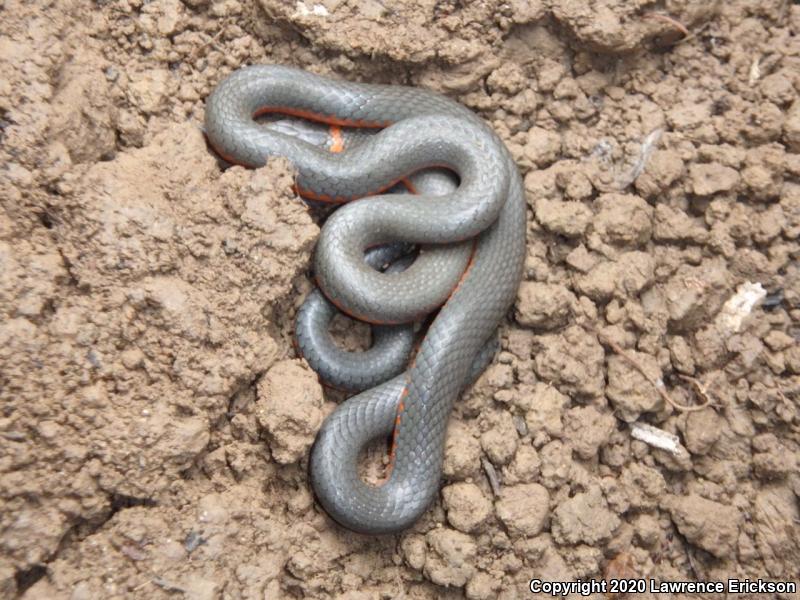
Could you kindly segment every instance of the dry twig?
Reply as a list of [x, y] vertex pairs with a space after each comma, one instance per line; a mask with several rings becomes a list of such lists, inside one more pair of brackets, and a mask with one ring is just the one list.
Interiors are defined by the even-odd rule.
[[643, 142], [637, 159], [627, 174], [618, 178], [617, 185], [620, 190], [624, 189], [633, 183], [641, 174], [644, 170], [648, 161], [659, 141], [664, 131], [663, 129], [657, 128], [647, 135]]
[[682, 33], [685, 40], [693, 36], [686, 26], [676, 19], [664, 13], [647, 13], [642, 16], [645, 18], [654, 19], [662, 21], [669, 24]]
[[679, 439], [676, 435], [642, 422], [635, 421], [630, 424], [630, 433], [633, 438], [654, 447], [668, 452], [674, 456], [680, 458], [688, 454], [687, 450], [681, 445]]
[[684, 374], [677, 374], [679, 378], [690, 383], [694, 389], [697, 395], [703, 399], [703, 404], [698, 406], [701, 407], [709, 406], [714, 404], [707, 390], [707, 384], [704, 384], [695, 378]]
[[217, 43], [224, 32], [224, 29], [220, 29], [213, 37], [201, 32], [200, 36], [204, 38], [203, 43], [196, 47], [194, 49], [191, 54], [191, 59], [196, 59], [201, 51], [210, 46], [224, 55], [227, 51]]
[[501, 488], [499, 478], [496, 470], [493, 464], [489, 460], [484, 457], [481, 461], [483, 467], [486, 475], [494, 496], [496, 497], [500, 495]]
[[156, 577], [150, 580], [151, 583], [169, 592], [175, 592], [186, 593], [189, 591], [187, 589], [176, 584], [166, 580], [160, 577]]
[[[693, 406], [687, 406], [679, 403], [672, 399], [666, 390], [664, 383], [661, 379], [655, 379], [647, 373], [642, 364], [628, 352], [607, 336], [589, 324], [584, 324], [586, 328], [597, 336], [599, 340], [609, 346], [614, 352], [622, 357], [632, 366], [641, 373], [646, 380], [657, 390], [663, 400], [679, 412], [696, 412], [704, 409], [710, 406], [711, 402], [708, 396], [705, 392], [701, 393], [704, 399], [704, 404]], [[682, 376], [693, 383], [698, 390], [702, 390], [702, 386], [695, 380], [686, 376]]]

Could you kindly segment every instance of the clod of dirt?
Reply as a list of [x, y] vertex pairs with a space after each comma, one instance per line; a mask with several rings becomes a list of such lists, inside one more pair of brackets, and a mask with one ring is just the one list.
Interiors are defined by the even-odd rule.
[[503, 471], [503, 479], [504, 483], [511, 485], [519, 483], [529, 483], [535, 480], [539, 473], [541, 462], [538, 453], [534, 447], [527, 444], [522, 444], [518, 449], [513, 460]]
[[645, 547], [653, 547], [662, 539], [663, 535], [661, 526], [657, 518], [652, 515], [644, 513], [637, 516], [633, 522], [635, 538]]
[[652, 231], [653, 208], [640, 197], [628, 194], [603, 194], [595, 201], [595, 205], [599, 210], [592, 221], [593, 229], [605, 243], [632, 246], [638, 246], [647, 242], [650, 238]]
[[467, 427], [459, 422], [451, 422], [445, 444], [445, 458], [443, 464], [443, 473], [448, 478], [456, 480], [465, 479], [477, 475], [481, 467], [480, 459], [482, 451], [480, 443]]
[[783, 478], [796, 470], [796, 457], [783, 446], [775, 435], [771, 433], [766, 433], [755, 437], [752, 441], [753, 451], [753, 467], [756, 475], [760, 478], [766, 480], [774, 480]]
[[557, 506], [553, 513], [552, 522], [552, 534], [555, 541], [561, 544], [596, 544], [608, 540], [620, 524], [618, 516], [609, 509], [607, 502], [600, 487], [594, 484], [586, 492], [577, 494]]
[[465, 595], [468, 600], [489, 600], [497, 596], [502, 587], [502, 583], [500, 579], [484, 572], [477, 572], [467, 584], [465, 588]]
[[528, 131], [527, 140], [524, 149], [525, 156], [535, 165], [541, 168], [552, 164], [557, 157], [561, 149], [561, 138], [558, 133], [538, 127], [533, 127]]
[[492, 513], [492, 503], [478, 486], [472, 483], [460, 482], [443, 488], [442, 493], [444, 509], [447, 513], [448, 522], [456, 529], [465, 533], [473, 532], [486, 522]]
[[549, 516], [549, 492], [541, 485], [532, 483], [505, 487], [495, 505], [497, 515], [512, 536], [522, 536], [529, 537], [537, 535], [544, 528]]
[[645, 197], [653, 197], [666, 191], [684, 174], [685, 168], [680, 153], [674, 150], [666, 149], [654, 151], [649, 158], [643, 171], [635, 181], [636, 190]]
[[784, 123], [784, 131], [783, 136], [791, 151], [796, 152], [800, 152], [800, 101], [796, 100], [788, 111]]
[[322, 411], [323, 399], [322, 389], [317, 377], [304, 361], [296, 360], [287, 360], [276, 363], [258, 382], [258, 403], [257, 414], [258, 420], [267, 433], [273, 457], [281, 464], [290, 464], [298, 461], [306, 455], [313, 442], [323, 417]]
[[692, 544], [721, 559], [729, 558], [735, 555], [737, 541], [739, 534], [739, 528], [743, 518], [739, 510], [735, 507], [708, 500], [697, 495], [671, 496], [665, 499], [663, 505], [670, 513], [675, 524], [682, 535]]
[[481, 446], [494, 465], [503, 465], [509, 462], [514, 455], [517, 449], [519, 437], [511, 414], [506, 411], [498, 411], [484, 417], [487, 429], [481, 436], [480, 440]]
[[518, 292], [518, 297], [515, 309], [515, 317], [521, 325], [533, 328], [538, 328], [550, 330], [559, 328], [566, 324], [569, 317], [577, 310], [577, 297], [563, 285], [534, 282], [523, 282]]
[[664, 204], [659, 204], [656, 208], [654, 217], [653, 238], [658, 241], [673, 242], [691, 242], [701, 244], [708, 240], [708, 232], [700, 222], [693, 219], [680, 209], [672, 208]]
[[706, 454], [710, 451], [719, 438], [721, 433], [721, 418], [716, 411], [709, 409], [686, 414], [685, 419], [680, 421], [684, 439], [687, 448], [691, 454], [696, 455]]
[[797, 524], [800, 519], [800, 509], [798, 509], [797, 499], [787, 487], [778, 485], [773, 485], [766, 487], [759, 491], [754, 503], [753, 517], [756, 527], [755, 540], [766, 567], [771, 576], [778, 577], [783, 573], [783, 566], [785, 560], [796, 561], [800, 556], [800, 550], [798, 528], [794, 526], [783, 526], [784, 522]]
[[592, 211], [584, 204], [577, 202], [564, 202], [551, 200], [545, 197], [539, 197], [535, 204], [535, 213], [537, 219], [545, 229], [554, 233], [574, 238], [582, 235], [587, 228], [592, 218]]
[[427, 545], [424, 536], [416, 534], [411, 534], [404, 537], [400, 544], [400, 546], [404, 559], [409, 566], [420, 571], [425, 563], [427, 555]]
[[702, 22], [712, 18], [718, 9], [718, 3], [714, 2], [701, 5], [680, 2], [670, 7], [671, 17], [657, 11], [641, 13], [639, 5], [614, 0], [610, 1], [582, 2], [570, 0], [554, 4], [553, 9], [553, 17], [565, 27], [584, 45], [597, 52], [612, 53], [621, 53], [628, 52], [641, 45], [648, 39], [659, 37], [676, 40], [685, 34], [685, 28], [699, 26]]
[[581, 459], [588, 460], [596, 456], [600, 448], [607, 443], [616, 426], [616, 420], [610, 412], [602, 412], [592, 405], [585, 407], [575, 407], [567, 411], [564, 418], [565, 428], [564, 436], [570, 443], [574, 451]]
[[504, 390], [513, 386], [514, 382], [514, 370], [510, 364], [500, 363], [496, 363], [488, 367], [485, 372], [486, 382], [490, 389], [495, 390]]
[[740, 177], [737, 171], [729, 167], [716, 163], [711, 163], [707, 164], [696, 164], [689, 167], [689, 174], [692, 190], [696, 194], [700, 196], [709, 196], [717, 193], [730, 191], [735, 189], [739, 182]]
[[[619, 418], [629, 422], [637, 420], [642, 413], [658, 411], [664, 408], [664, 401], [645, 375], [622, 356], [614, 355], [608, 358], [608, 384], [606, 388], [606, 395], [611, 401]], [[655, 358], [651, 355], [634, 351], [628, 352], [646, 372], [651, 380], [660, 381], [662, 376], [661, 370]]]
[[653, 283], [655, 262], [652, 256], [643, 252], [633, 251], [620, 254], [617, 259], [599, 262], [586, 274], [578, 275], [574, 281], [575, 286], [579, 291], [595, 301], [606, 301], [614, 297], [625, 297], [629, 295], [637, 295]]
[[575, 474], [575, 465], [572, 455], [572, 449], [569, 444], [565, 443], [561, 440], [554, 440], [541, 447], [539, 453], [541, 460], [541, 484], [551, 491], [556, 490], [569, 481]]
[[566, 264], [577, 271], [584, 274], [588, 273], [598, 262], [599, 258], [588, 251], [586, 247], [582, 243], [570, 251], [565, 260]]
[[657, 507], [667, 487], [663, 474], [653, 467], [633, 462], [626, 466], [621, 475], [620, 482], [626, 496], [626, 501], [631, 508], [638, 510], [651, 510]]
[[723, 262], [719, 260], [706, 260], [702, 265], [695, 267], [687, 265], [682, 265], [663, 287], [669, 318], [670, 331], [681, 332], [696, 328], [711, 321], [731, 292], [730, 276]]
[[599, 343], [581, 327], [574, 326], [567, 329], [562, 334], [541, 336], [536, 340], [542, 349], [536, 354], [534, 363], [537, 375], [557, 388], [563, 393], [591, 397], [596, 397], [602, 394], [605, 386], [602, 371], [604, 352]]
[[[233, 184], [241, 189], [260, 179], [270, 181], [273, 194], [264, 203], [291, 198], [291, 176], [285, 165], [275, 164], [258, 173], [241, 171], [220, 177], [216, 162], [208, 153], [201, 132], [192, 125], [171, 125], [143, 147], [117, 156], [114, 160], [94, 163], [54, 183], [60, 199], [49, 211], [51, 227], [46, 237], [36, 235], [5, 248], [10, 253], [4, 281], [5, 307], [20, 308], [2, 327], [4, 373], [16, 395], [7, 406], [16, 408], [6, 427], [25, 433], [8, 456], [13, 463], [29, 464], [24, 483], [10, 486], [25, 491], [26, 502], [18, 492], [2, 514], [15, 515], [13, 539], [26, 540], [27, 550], [5, 546], [18, 565], [47, 561], [68, 531], [79, 523], [99, 524], [109, 513], [112, 497], [156, 498], [196, 462], [209, 444], [213, 425], [228, 409], [228, 398], [277, 357], [277, 345], [265, 332], [271, 323], [262, 311], [264, 302], [281, 302], [306, 264], [315, 227], [302, 209], [290, 203], [276, 207], [272, 226], [305, 220], [287, 247], [268, 248], [255, 243], [252, 230], [226, 209], [225, 200]], [[238, 246], [239, 254], [225, 252], [223, 242]], [[27, 275], [14, 264], [31, 264]]]
[[535, 439], [541, 439], [542, 435], [553, 437], [561, 437], [563, 433], [562, 415], [565, 407], [569, 405], [569, 398], [550, 385], [538, 383], [530, 396], [530, 407], [525, 416], [525, 420], [529, 431]]
[[681, 336], [670, 336], [668, 339], [668, 346], [670, 354], [671, 364], [676, 371], [687, 375], [692, 375], [695, 371], [695, 360], [688, 342]]
[[62, 143], [67, 151], [72, 162], [77, 163], [90, 163], [113, 156], [116, 150], [114, 131], [112, 125], [117, 118], [117, 110], [112, 100], [109, 80], [94, 62], [95, 56], [83, 56], [76, 61], [67, 65], [61, 76], [66, 83], [52, 99], [54, 118], [50, 126], [50, 138]]
[[794, 184], [787, 182], [782, 188], [780, 201], [780, 205], [783, 213], [786, 219], [783, 229], [783, 233], [790, 239], [797, 239], [800, 235], [800, 185]]
[[578, 168], [566, 169], [557, 171], [556, 176], [556, 185], [563, 190], [564, 194], [568, 200], [577, 201], [589, 199], [593, 192], [593, 185], [587, 174], [582, 171]]
[[433, 582], [439, 585], [460, 587], [465, 585], [475, 572], [474, 561], [477, 550], [476, 544], [470, 536], [455, 530], [442, 528], [430, 531], [425, 538], [428, 545], [428, 550], [423, 569], [424, 573]]

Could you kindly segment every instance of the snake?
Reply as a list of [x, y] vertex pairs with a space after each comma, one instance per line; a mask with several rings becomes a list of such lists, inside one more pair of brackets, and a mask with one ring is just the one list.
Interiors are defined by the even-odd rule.
[[[324, 330], [333, 314], [327, 305], [375, 326], [403, 329], [427, 319], [427, 328], [410, 362], [408, 332], [400, 333], [402, 350], [373, 344], [373, 358], [361, 360], [361, 371], [370, 371], [390, 351], [397, 356], [385, 359], [386, 368], [376, 378], [361, 377], [358, 360], [339, 370], [346, 388], [360, 391], [337, 406], [323, 421], [309, 454], [310, 485], [323, 509], [339, 524], [355, 532], [374, 535], [398, 533], [413, 526], [436, 499], [441, 485], [447, 425], [455, 401], [489, 363], [497, 346], [497, 330], [516, 297], [524, 268], [527, 208], [521, 176], [508, 149], [488, 124], [464, 105], [434, 91], [418, 87], [345, 81], [282, 65], [252, 65], [235, 70], [218, 83], [206, 101], [204, 130], [211, 147], [227, 162], [253, 168], [264, 166], [270, 157], [286, 157], [296, 169], [295, 190], [306, 199], [339, 205], [324, 222], [314, 251], [313, 269], [321, 294], [300, 317], [309, 332]], [[366, 483], [359, 473], [359, 458], [368, 444], [380, 438], [391, 440], [387, 478], [379, 484]], [[448, 173], [453, 184], [430, 192], [393, 193], [399, 183], [437, 170]], [[384, 269], [369, 255], [406, 245], [417, 251], [397, 268]], [[304, 355], [324, 346], [324, 334], [304, 335]], [[265, 115], [289, 119], [280, 126], [263, 121]], [[327, 141], [312, 135], [321, 127], [330, 129]], [[296, 121], [314, 123], [304, 136]]]

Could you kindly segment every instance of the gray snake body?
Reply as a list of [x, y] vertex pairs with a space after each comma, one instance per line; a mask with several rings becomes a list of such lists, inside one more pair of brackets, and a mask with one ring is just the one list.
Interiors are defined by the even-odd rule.
[[[429, 506], [439, 489], [447, 421], [453, 402], [486, 363], [496, 327], [512, 303], [521, 278], [525, 251], [526, 209], [520, 176], [505, 146], [486, 124], [464, 107], [440, 95], [418, 88], [340, 82], [284, 66], [257, 66], [240, 69], [221, 82], [207, 101], [205, 129], [211, 145], [226, 159], [249, 166], [262, 166], [269, 156], [285, 156], [297, 167], [297, 189], [311, 198], [342, 202], [369, 196], [339, 208], [324, 224], [315, 254], [315, 275], [326, 297], [349, 314], [372, 323], [408, 323], [442, 306], [427, 332], [408, 370], [345, 401], [325, 420], [312, 450], [310, 465], [312, 484], [320, 503], [335, 520], [354, 531], [373, 534], [396, 532], [411, 526]], [[256, 115], [270, 111], [309, 118], [335, 125], [384, 129], [338, 154], [289, 134], [277, 132], [254, 121]], [[458, 187], [443, 195], [375, 194], [409, 175], [434, 166], [447, 168], [459, 177]], [[387, 481], [378, 487], [365, 484], [357, 472], [359, 453], [370, 440], [393, 433], [391, 472]], [[370, 266], [363, 256], [369, 247], [400, 242], [423, 245], [418, 257], [402, 272], [383, 273]]]

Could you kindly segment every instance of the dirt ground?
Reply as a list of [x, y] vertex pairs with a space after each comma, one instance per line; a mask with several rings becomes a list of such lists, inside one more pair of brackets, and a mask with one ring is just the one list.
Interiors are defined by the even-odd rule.
[[[714, 2], [627, 0], [307, 0], [0, 0], [0, 598], [38, 599], [470, 598], [526, 598], [529, 579], [568, 580], [620, 576], [665, 580], [796, 579], [800, 562], [800, 57], [800, 5], [786, 0]], [[311, 286], [308, 263], [321, 221], [292, 195], [292, 166], [280, 159], [259, 170], [222, 169], [201, 134], [204, 99], [223, 76], [243, 64], [280, 62], [345, 79], [426, 86], [458, 99], [485, 117], [507, 143], [523, 172], [529, 206], [526, 278], [502, 331], [502, 349], [489, 369], [456, 406], [450, 427], [441, 498], [413, 529], [401, 536], [376, 538], [352, 534], [335, 525], [313, 501], [307, 473], [308, 451], [322, 419], [339, 398], [323, 390], [291, 345], [294, 313]], [[632, 439], [632, 421], [676, 434], [684, 451], [674, 454]], [[761, 284], [767, 295], [759, 305], [732, 307], [729, 301], [746, 284]], [[344, 333], [357, 341], [365, 330], [342, 322]]]

